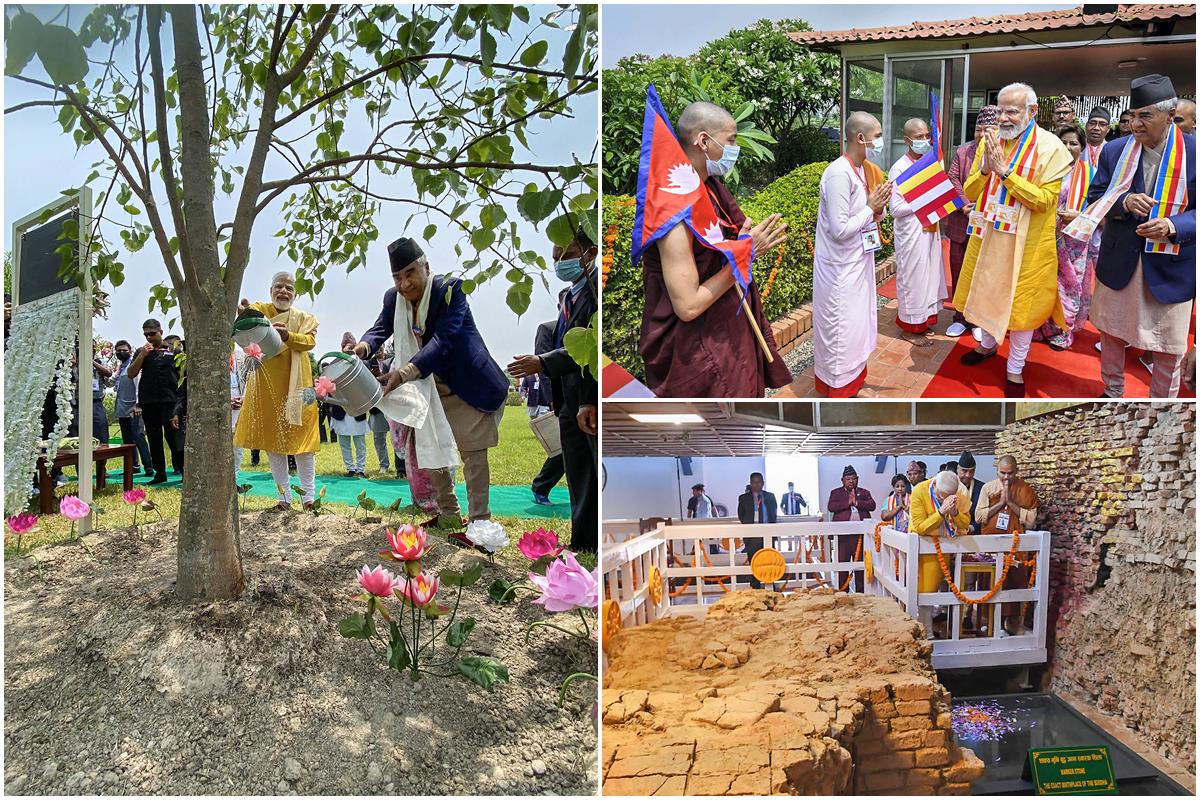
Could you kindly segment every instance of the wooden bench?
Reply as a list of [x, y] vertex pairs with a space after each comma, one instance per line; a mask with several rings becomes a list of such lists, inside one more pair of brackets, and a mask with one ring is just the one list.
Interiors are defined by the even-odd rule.
[[[45, 455], [40, 455], [37, 463], [39, 487], [39, 508], [42, 515], [56, 513], [54, 487], [50, 475], [52, 469], [73, 466], [78, 470], [79, 462], [79, 450], [60, 450], [52, 462], [48, 463]], [[109, 459], [123, 458], [123, 492], [133, 489], [133, 458], [137, 448], [133, 443], [113, 446], [103, 445], [95, 447], [92, 452], [92, 460], [96, 465], [96, 488], [106, 487], [106, 464]]]

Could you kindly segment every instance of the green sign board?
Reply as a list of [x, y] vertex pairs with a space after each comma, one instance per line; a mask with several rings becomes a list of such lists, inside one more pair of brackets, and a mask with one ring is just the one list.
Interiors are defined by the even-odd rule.
[[1117, 788], [1107, 748], [1102, 746], [1031, 749], [1029, 753], [1033, 781], [1037, 795], [1117, 794]]

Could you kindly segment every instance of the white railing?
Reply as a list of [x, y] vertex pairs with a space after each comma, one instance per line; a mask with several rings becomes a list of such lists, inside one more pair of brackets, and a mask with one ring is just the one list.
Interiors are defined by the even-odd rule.
[[[1044, 531], [1028, 531], [1020, 535], [1016, 553], [1024, 561], [1030, 553], [1035, 565], [1033, 588], [1000, 590], [984, 604], [966, 605], [951, 591], [919, 592], [920, 556], [937, 557], [932, 539], [884, 527], [880, 534], [880, 553], [872, 552], [874, 593], [894, 598], [913, 619], [922, 619], [922, 610], [945, 609], [947, 619], [933, 640], [933, 665], [935, 669], [1045, 663], [1046, 659], [1050, 534]], [[1006, 557], [1012, 549], [1011, 534], [941, 538], [941, 550], [954, 583], [968, 600], [979, 599], [1000, 581]], [[1004, 603], [1030, 604], [1033, 609], [1033, 629], [1015, 636], [1002, 635]], [[964, 626], [969, 622], [971, 635], [964, 636]], [[945, 581], [939, 568], [939, 582]]]
[[[743, 525], [725, 520], [691, 520], [676, 524], [659, 523], [655, 529], [616, 544], [605, 542], [602, 554], [605, 598], [618, 601], [624, 627], [640, 625], [661, 617], [682, 614], [704, 616], [709, 605], [733, 590], [750, 587], [751, 570], [744, 549], [744, 538], [758, 537], [784, 555], [785, 575], [772, 587], [786, 593], [798, 588], [843, 587], [847, 574], [863, 575], [865, 551], [851, 561], [838, 560], [838, 539], [862, 536], [864, 551], [870, 549], [874, 577], [864, 585], [865, 593], [893, 598], [913, 619], [932, 618], [934, 609], [945, 611], [945, 622], [934, 626], [933, 666], [938, 669], [1045, 663], [1046, 655], [1050, 533], [1030, 530], [1019, 537], [1017, 552], [1023, 561], [1031, 556], [1035, 566], [1032, 589], [1000, 589], [984, 604], [965, 605], [952, 591], [919, 592], [920, 555], [937, 556], [932, 539], [883, 527], [880, 533], [880, 551], [874, 552], [874, 522], [783, 522], [771, 525]], [[940, 547], [955, 584], [968, 600], [980, 598], [998, 583], [1013, 542], [1011, 535], [978, 535], [943, 539]], [[1027, 606], [1033, 609], [1033, 629], [1015, 636], [1002, 635], [1004, 603], [1021, 603], [1022, 620]], [[652, 565], [661, 577], [661, 593], [656, 603], [648, 584]]]
[[639, 535], [639, 519], [613, 519], [602, 521], [602, 539], [605, 544], [618, 544]]
[[605, 600], [614, 600], [619, 604], [623, 628], [645, 624], [669, 613], [669, 605], [663, 581], [658, 581], [662, 592], [658, 603], [651, 595], [650, 577], [654, 568], [661, 577], [667, 570], [667, 544], [660, 532], [665, 526], [660, 526], [654, 531], [634, 537], [615, 545], [602, 545], [603, 590]]

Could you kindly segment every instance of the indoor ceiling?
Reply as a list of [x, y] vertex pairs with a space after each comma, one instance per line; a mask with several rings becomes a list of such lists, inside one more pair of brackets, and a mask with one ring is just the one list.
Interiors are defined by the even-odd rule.
[[1081, 47], [1070, 49], [1049, 48], [1004, 52], [972, 53], [969, 78], [971, 89], [997, 89], [1014, 81], [1028, 82], [1041, 95], [1127, 96], [1129, 83], [1132, 78], [1154, 73], [1169, 75], [1178, 94], [1194, 95], [1196, 88], [1196, 51], [1194, 42], [1178, 42], [1149, 44], [1139, 42], [1127, 44]]
[[[854, 456], [904, 455], [916, 452], [989, 452], [994, 448], [995, 434], [1002, 426], [998, 424], [914, 429], [910, 426], [877, 427], [871, 430], [812, 428], [757, 422], [733, 415], [730, 404], [714, 402], [606, 402], [603, 406], [603, 453], [604, 457], [625, 456], [758, 457], [767, 454], [800, 454]], [[631, 418], [630, 414], [695, 414], [703, 418], [703, 423], [683, 423], [639, 422]], [[800, 405], [815, 406], [819, 404], [788, 402], [794, 410]], [[844, 409], [848, 404], [836, 404]]]

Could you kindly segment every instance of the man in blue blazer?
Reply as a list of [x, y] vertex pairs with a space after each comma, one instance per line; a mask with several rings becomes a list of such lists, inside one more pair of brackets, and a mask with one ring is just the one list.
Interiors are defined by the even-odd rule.
[[[1131, 137], [1141, 149], [1131, 185], [1119, 193], [1106, 213], [1096, 271], [1097, 282], [1090, 319], [1102, 333], [1101, 375], [1105, 385], [1103, 397], [1122, 397], [1124, 390], [1126, 344], [1151, 352], [1153, 361], [1150, 397], [1176, 397], [1179, 391], [1181, 361], [1186, 352], [1195, 287], [1195, 139], [1187, 133], [1181, 136], [1186, 167], [1187, 203], [1183, 210], [1161, 218], [1149, 219], [1156, 203], [1153, 192], [1165, 151], [1174, 144], [1175, 130], [1173, 119], [1178, 100], [1169, 77], [1151, 75], [1131, 80], [1132, 134], [1105, 145], [1088, 192], [1088, 209], [1107, 193], [1122, 154]], [[1148, 240], [1165, 241], [1178, 246], [1178, 252], [1145, 253]]]
[[[422, 327], [417, 333], [422, 348], [406, 363], [394, 365], [383, 388], [388, 393], [404, 382], [432, 376], [461, 456], [468, 500], [468, 519], [479, 520], [490, 519], [489, 497], [490, 479], [487, 451], [498, 444], [499, 426], [509, 388], [508, 380], [490, 354], [475, 323], [460, 279], [432, 274], [423, 251], [413, 240], [402, 237], [389, 245], [389, 259], [394, 285], [385, 292], [382, 310], [374, 325], [361, 336], [355, 352], [364, 359], [377, 352], [393, 333], [397, 301], [420, 305], [427, 286], [431, 284], [428, 310]], [[459, 517], [459, 507], [449, 470], [431, 470], [431, 478], [438, 496], [440, 519]], [[461, 534], [451, 536], [458, 544], [469, 544]]]

